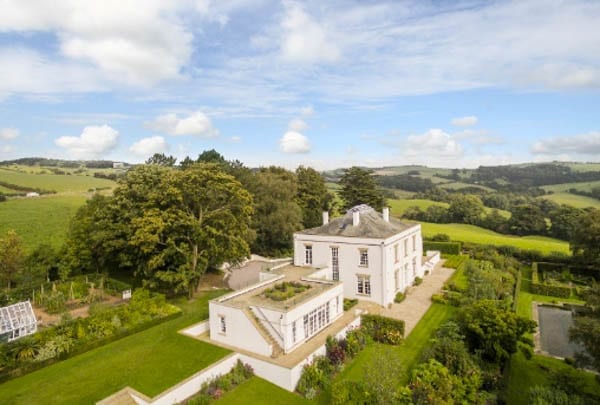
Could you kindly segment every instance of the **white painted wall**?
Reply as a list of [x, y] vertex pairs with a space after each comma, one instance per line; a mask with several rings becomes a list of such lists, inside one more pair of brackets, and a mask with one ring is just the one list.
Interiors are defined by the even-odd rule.
[[[338, 247], [340, 278], [344, 285], [344, 297], [372, 301], [384, 306], [393, 301], [397, 291], [403, 291], [414, 282], [414, 276], [423, 277], [425, 271], [421, 267], [422, 245], [421, 226], [418, 224], [387, 239], [378, 239], [313, 235], [294, 233], [294, 264], [300, 266], [308, 265], [305, 261], [305, 245], [312, 245], [312, 265], [318, 267], [331, 267], [331, 247]], [[357, 274], [369, 275], [371, 282], [371, 296], [357, 294]], [[367, 249], [369, 260], [368, 268], [360, 266], [360, 249]], [[400, 286], [396, 289], [395, 270], [400, 270]], [[395, 260], [394, 245], [398, 245], [399, 261]], [[416, 262], [416, 274], [413, 273], [413, 258]], [[407, 263], [410, 271], [406, 274], [404, 268]], [[413, 249], [413, 235], [416, 244]], [[408, 242], [405, 249], [404, 240]]]
[[[272, 346], [260, 333], [255, 326], [242, 309], [231, 307], [213, 300], [209, 302], [210, 338], [221, 343], [236, 347], [266, 356], [271, 356], [272, 352]], [[225, 316], [226, 322], [226, 332], [221, 334], [220, 316]]]

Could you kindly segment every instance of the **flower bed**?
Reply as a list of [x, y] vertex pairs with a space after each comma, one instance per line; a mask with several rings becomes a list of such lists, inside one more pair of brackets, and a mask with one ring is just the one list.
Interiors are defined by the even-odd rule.
[[236, 387], [250, 378], [254, 375], [254, 371], [250, 365], [244, 363], [239, 359], [229, 373], [222, 375], [220, 375], [207, 382], [203, 383], [200, 392], [182, 402], [182, 404], [189, 405], [202, 405], [209, 404], [211, 401], [220, 399], [222, 395]]
[[263, 295], [268, 298], [275, 301], [284, 301], [293, 297], [307, 290], [312, 287], [311, 286], [303, 284], [296, 282], [283, 282], [275, 285], [271, 288], [264, 291]]

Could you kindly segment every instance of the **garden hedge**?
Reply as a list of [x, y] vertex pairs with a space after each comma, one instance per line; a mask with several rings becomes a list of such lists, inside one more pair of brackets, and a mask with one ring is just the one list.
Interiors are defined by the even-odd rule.
[[439, 251], [443, 254], [456, 255], [460, 254], [461, 250], [461, 242], [443, 242], [427, 241], [423, 241], [423, 250], [425, 251], [430, 250], [434, 250]]
[[372, 314], [367, 314], [362, 316], [361, 325], [370, 336], [376, 341], [382, 343], [396, 345], [402, 342], [405, 330], [405, 321]]

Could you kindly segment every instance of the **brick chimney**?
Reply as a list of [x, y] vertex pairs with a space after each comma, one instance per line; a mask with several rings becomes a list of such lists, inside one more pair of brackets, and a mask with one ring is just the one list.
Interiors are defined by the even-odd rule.
[[384, 221], [389, 222], [389, 207], [384, 207], [382, 213]]

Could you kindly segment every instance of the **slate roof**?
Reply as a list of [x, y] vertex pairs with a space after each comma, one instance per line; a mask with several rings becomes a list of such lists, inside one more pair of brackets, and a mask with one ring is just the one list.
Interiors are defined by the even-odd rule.
[[[331, 219], [328, 224], [313, 228], [306, 229], [298, 232], [300, 234], [330, 236], [355, 237], [366, 238], [385, 239], [418, 225], [404, 223], [394, 218], [390, 217], [388, 223], [383, 219], [383, 215], [367, 205], [361, 205], [349, 209], [344, 216]], [[353, 226], [353, 214], [356, 210], [360, 213], [360, 220], [358, 226]]]

